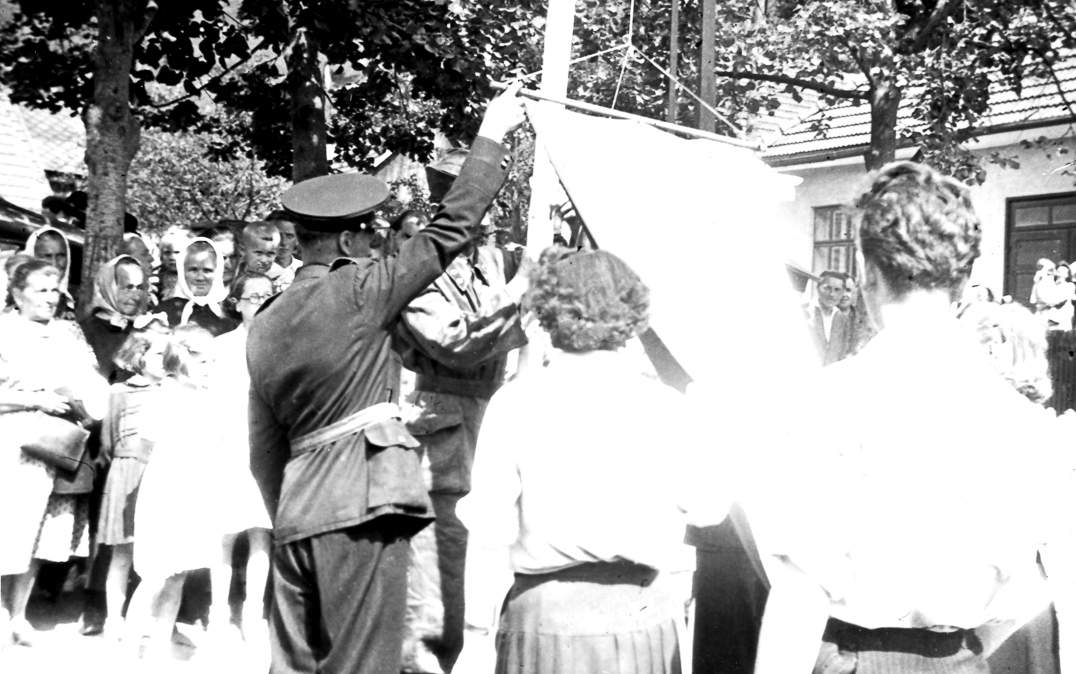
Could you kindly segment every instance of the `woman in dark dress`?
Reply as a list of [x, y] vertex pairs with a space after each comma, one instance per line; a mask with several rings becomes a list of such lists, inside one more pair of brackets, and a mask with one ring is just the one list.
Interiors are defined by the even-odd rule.
[[142, 322], [148, 305], [147, 278], [141, 265], [134, 256], [120, 255], [103, 265], [98, 271], [95, 281], [94, 292], [90, 315], [78, 322], [97, 359], [98, 371], [111, 383], [121, 382], [132, 376], [113, 363], [113, 357], [137, 324]]

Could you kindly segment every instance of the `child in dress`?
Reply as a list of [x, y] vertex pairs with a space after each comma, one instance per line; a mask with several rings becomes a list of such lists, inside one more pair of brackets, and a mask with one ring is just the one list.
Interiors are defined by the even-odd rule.
[[[188, 571], [212, 567], [219, 559], [223, 532], [219, 525], [219, 510], [229, 497], [229, 490], [216, 467], [223, 443], [219, 428], [215, 396], [208, 395], [212, 334], [193, 323], [177, 327], [165, 347], [162, 361], [167, 376], [159, 385], [155, 402], [147, 408], [144, 437], [155, 442], [152, 461], [143, 475], [135, 518], [139, 544], [134, 556], [134, 570], [143, 578], [128, 610], [128, 624], [139, 631], [131, 636], [149, 635], [148, 653], [167, 656], [171, 649], [171, 636], [181, 599], [183, 585]], [[152, 612], [153, 619], [144, 624]]]
[[106, 584], [108, 619], [105, 626], [106, 637], [118, 638], [123, 606], [127, 596], [128, 578], [132, 563], [136, 498], [144, 471], [154, 445], [144, 437], [145, 408], [166, 375], [163, 368], [163, 356], [169, 330], [165, 324], [156, 321], [129, 335], [113, 359], [117, 366], [136, 375], [125, 382], [111, 385], [109, 411], [102, 428], [102, 447], [112, 458], [102, 498], [98, 529], [99, 543], [113, 548]]
[[228, 596], [232, 573], [232, 552], [238, 536], [246, 532], [250, 548], [246, 571], [246, 600], [242, 615], [242, 635], [249, 645], [261, 650], [261, 654], [268, 658], [268, 631], [263, 615], [263, 597], [268, 577], [271, 521], [250, 468], [247, 410], [250, 383], [246, 362], [246, 344], [247, 330], [260, 306], [274, 293], [274, 282], [265, 274], [247, 271], [235, 279], [225, 305], [225, 311], [242, 324], [235, 330], [213, 339], [214, 361], [211, 382], [213, 393], [219, 397], [218, 409], [222, 419], [220, 427], [226, 441], [215, 465], [229, 486], [229, 499], [218, 512], [219, 525], [224, 532], [221, 557], [212, 569], [213, 604], [216, 613], [210, 615], [210, 628], [220, 634], [214, 627], [227, 627], [230, 623]]

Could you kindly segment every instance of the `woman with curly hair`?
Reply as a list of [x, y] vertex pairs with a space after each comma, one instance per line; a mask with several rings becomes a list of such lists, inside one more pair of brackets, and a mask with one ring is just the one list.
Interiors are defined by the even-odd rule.
[[[535, 314], [559, 353], [547, 366], [507, 384], [491, 400], [478, 441], [471, 493], [460, 502], [458, 511], [469, 532], [465, 585], [466, 634], [459, 669], [477, 668], [496, 651], [496, 672], [680, 672], [680, 639], [694, 562], [693, 551], [683, 544], [686, 521], [681, 507], [694, 463], [687, 460], [694, 443], [682, 395], [639, 372], [638, 363], [621, 348], [648, 324], [649, 290], [624, 262], [606, 251], [576, 252], [553, 248], [544, 252], [523, 305]], [[491, 633], [504, 597], [506, 568], [515, 573], [495, 637]]]

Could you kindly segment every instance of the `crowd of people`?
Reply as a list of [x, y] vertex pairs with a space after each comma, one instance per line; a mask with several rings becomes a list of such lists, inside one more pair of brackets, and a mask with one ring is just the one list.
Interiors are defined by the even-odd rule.
[[[7, 304], [0, 318], [0, 386], [3, 612], [5, 644], [34, 644], [26, 608], [41, 562], [91, 556], [86, 633], [102, 633], [132, 657], [167, 657], [188, 576], [210, 569], [209, 644], [244, 639], [275, 672], [759, 672], [983, 672], [986, 656], [1053, 599], [1060, 619], [1062, 658], [1073, 658], [1073, 416], [1047, 411], [1046, 321], [1065, 326], [1060, 305], [1073, 300], [1067, 265], [1043, 266], [1033, 299], [1046, 317], [964, 293], [982, 236], [965, 187], [922, 165], [900, 161], [874, 173], [856, 203], [862, 281], [839, 272], [823, 272], [799, 338], [815, 345], [818, 361], [789, 373], [786, 385], [804, 398], [759, 429], [737, 412], [757, 403], [699, 388], [678, 393], [638, 357], [651, 306], [646, 281], [614, 253], [590, 248], [585, 230], [523, 262], [480, 240], [483, 217], [506, 178], [510, 162], [503, 138], [523, 123], [515, 86], [491, 103], [471, 149], [428, 168], [434, 215], [406, 211], [387, 224], [377, 216], [389, 189], [370, 175], [338, 174], [297, 183], [264, 221], [170, 230], [156, 246], [137, 234], [125, 235], [119, 254], [97, 271], [91, 306], [81, 313], [66, 288], [71, 249], [59, 229], [41, 228], [7, 264]], [[229, 603], [237, 540], [247, 540], [245, 603], [236, 617]], [[749, 476], [734, 454], [783, 457]]]

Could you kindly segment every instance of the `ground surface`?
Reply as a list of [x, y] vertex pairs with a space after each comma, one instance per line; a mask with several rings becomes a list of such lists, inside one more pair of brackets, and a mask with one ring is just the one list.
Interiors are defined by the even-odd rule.
[[8, 646], [0, 655], [0, 671], [4, 674], [115, 674], [150, 672], [158, 673], [221, 672], [240, 674], [265, 674], [268, 670], [268, 650], [265, 644], [259, 647], [244, 642], [237, 628], [232, 628], [217, 640], [203, 630], [201, 624], [179, 624], [169, 652], [159, 656], [140, 659], [138, 644], [122, 644], [102, 636], [86, 637], [79, 634], [79, 622], [83, 601], [80, 592], [63, 593], [56, 601], [50, 601], [36, 593], [28, 610], [28, 618], [37, 631], [32, 637], [33, 646]]

